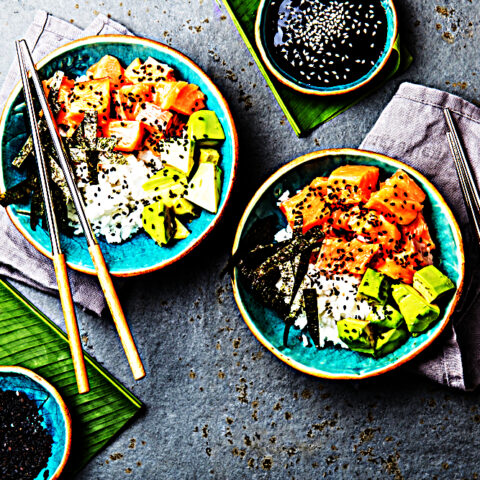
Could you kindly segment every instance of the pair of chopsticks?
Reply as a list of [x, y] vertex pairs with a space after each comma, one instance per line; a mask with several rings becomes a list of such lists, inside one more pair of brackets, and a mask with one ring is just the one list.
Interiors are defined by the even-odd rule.
[[115, 289], [102, 253], [86, 215], [84, 204], [73, 175], [68, 158], [49, 107], [42, 85], [35, 68], [28, 46], [24, 40], [16, 41], [16, 48], [32, 134], [34, 150], [38, 167], [52, 247], [53, 262], [68, 335], [77, 384], [79, 393], [85, 393], [89, 391], [89, 387], [75, 311], [68, 277], [65, 257], [61, 249], [57, 224], [51, 194], [48, 171], [45, 163], [28, 75], [29, 71], [58, 159], [59, 164], [64, 174], [81, 225], [87, 241], [88, 249], [94, 265], [100, 283], [133, 375], [136, 380], [145, 377], [145, 371]]
[[447, 107], [443, 109], [449, 130], [446, 135], [449, 143], [450, 149], [452, 153], [465, 202], [472, 218], [479, 244], [480, 242], [480, 197], [473, 173], [468, 162], [458, 134], [450, 111]]

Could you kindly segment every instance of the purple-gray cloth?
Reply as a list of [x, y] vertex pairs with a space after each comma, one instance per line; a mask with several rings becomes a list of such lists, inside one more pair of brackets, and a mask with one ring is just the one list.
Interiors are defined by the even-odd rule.
[[470, 163], [478, 179], [480, 174], [480, 108], [454, 95], [441, 91], [409, 83], [403, 83], [361, 145], [361, 149], [382, 153], [411, 165], [427, 177], [436, 186], [451, 208], [461, 228], [465, 245], [466, 275], [462, 299], [445, 332], [420, 357], [409, 363], [407, 368], [412, 368], [436, 382], [456, 388], [468, 390], [475, 388], [480, 382], [480, 345], [479, 258], [478, 243], [469, 224], [469, 220], [446, 135], [447, 129], [442, 108], [448, 107], [451, 111]]
[[[57, 294], [58, 290], [52, 262], [31, 246], [12, 224], [5, 211], [2, 207], [0, 213], [0, 275], [10, 279], [16, 280], [49, 293]], [[126, 28], [101, 14], [84, 30], [75, 26], [70, 23], [52, 16], [43, 11], [38, 11], [33, 22], [28, 29], [24, 37], [29, 46], [35, 62], [62, 45], [82, 37], [109, 34], [131, 34]], [[69, 270], [69, 276], [75, 303], [90, 312], [99, 315], [106, 310], [106, 303], [96, 277]], [[2, 108], [15, 85], [20, 80], [17, 60], [11, 66], [0, 92], [0, 107]], [[12, 44], [12, 51], [16, 50]]]

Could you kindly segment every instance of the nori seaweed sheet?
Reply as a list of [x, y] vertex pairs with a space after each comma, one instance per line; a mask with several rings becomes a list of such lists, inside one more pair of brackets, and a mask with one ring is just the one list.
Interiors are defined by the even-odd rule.
[[324, 235], [320, 227], [316, 226], [311, 229], [302, 236], [294, 238], [285, 246], [270, 257], [257, 268], [256, 273], [259, 279], [260, 278], [267, 274], [270, 270], [275, 269], [277, 265], [281, 264], [299, 254], [305, 251], [309, 251], [313, 247], [322, 240]]
[[96, 150], [100, 152], [108, 152], [106, 153], [112, 152], [119, 140], [113, 137], [98, 137], [96, 140]]
[[0, 194], [0, 206], [6, 207], [12, 204], [21, 204], [28, 203], [30, 196], [36, 185], [36, 177], [32, 176], [31, 175], [14, 186], [10, 188], [5, 192]]
[[82, 120], [84, 137], [88, 150], [96, 150], [97, 141], [98, 119], [98, 112], [94, 110], [87, 110], [85, 113], [83, 121]]
[[275, 233], [278, 231], [278, 217], [274, 215], [270, 215], [266, 217], [258, 219], [255, 221], [242, 239], [237, 251], [231, 256], [221, 275], [228, 273], [233, 277], [233, 270], [240, 260], [250, 253], [257, 246], [267, 245], [273, 242]]
[[307, 328], [311, 338], [314, 344], [317, 348], [320, 348], [320, 334], [319, 321], [317, 291], [315, 288], [307, 288], [303, 290], [304, 307], [306, 312], [307, 322]]
[[32, 230], [36, 230], [36, 228], [39, 223], [40, 219], [44, 216], [45, 210], [43, 198], [41, 189], [37, 182], [36, 187], [32, 195], [30, 210], [30, 226]]
[[58, 101], [58, 95], [64, 76], [64, 72], [59, 70], [53, 75], [51, 84], [50, 85], [50, 89], [49, 94], [47, 99], [53, 114], [57, 115], [62, 107]]
[[[13, 167], [20, 168], [24, 165], [26, 161], [30, 156], [33, 158], [33, 138], [30, 134], [25, 143], [21, 149], [12, 162]], [[47, 125], [44, 119], [40, 118], [38, 122], [39, 131], [42, 143], [46, 140], [47, 136], [43, 135], [47, 130]]]

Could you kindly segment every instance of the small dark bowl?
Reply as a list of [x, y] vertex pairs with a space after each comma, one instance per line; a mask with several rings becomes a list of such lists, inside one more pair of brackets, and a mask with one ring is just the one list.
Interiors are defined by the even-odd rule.
[[398, 30], [398, 21], [396, 11], [392, 0], [380, 0], [381, 3], [385, 10], [387, 21], [387, 36], [385, 46], [380, 56], [370, 70], [364, 75], [358, 79], [349, 83], [327, 87], [319, 86], [307, 83], [303, 80], [290, 74], [280, 67], [276, 61], [274, 56], [269, 47], [267, 39], [267, 14], [273, 0], [261, 0], [257, 13], [255, 27], [255, 35], [256, 43], [262, 59], [270, 72], [274, 75], [277, 80], [293, 89], [302, 93], [320, 96], [324, 96], [344, 94], [360, 88], [369, 82], [380, 72], [387, 62], [393, 50]]

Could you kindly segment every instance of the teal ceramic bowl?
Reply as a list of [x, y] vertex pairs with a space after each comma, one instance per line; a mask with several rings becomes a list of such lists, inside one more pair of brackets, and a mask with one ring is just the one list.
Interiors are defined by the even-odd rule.
[[378, 359], [355, 352], [332, 346], [321, 349], [307, 348], [290, 333], [289, 348], [283, 348], [284, 322], [272, 311], [264, 307], [252, 297], [239, 279], [238, 272], [234, 270], [233, 287], [234, 296], [243, 318], [254, 335], [264, 346], [285, 363], [305, 373], [320, 377], [335, 379], [360, 379], [388, 372], [416, 356], [438, 337], [447, 324], [461, 295], [464, 277], [464, 255], [462, 237], [457, 223], [450, 209], [434, 186], [422, 175], [412, 168], [398, 161], [379, 154], [352, 149], [339, 149], [314, 152], [300, 157], [284, 166], [271, 176], [258, 190], [248, 205], [241, 219], [236, 235], [233, 250], [235, 252], [244, 236], [255, 221], [273, 214], [278, 215], [279, 225], [286, 226], [286, 220], [277, 205], [277, 199], [285, 191], [295, 192], [311, 182], [316, 176], [327, 176], [337, 167], [347, 164], [370, 165], [379, 167], [381, 172], [381, 181], [399, 169], [406, 171], [422, 188], [427, 195], [424, 210], [424, 214], [437, 248], [434, 252], [435, 264], [452, 279], [457, 288], [454, 296], [443, 309], [443, 315], [430, 329], [415, 338], [410, 337], [405, 344], [390, 354]]
[[398, 31], [398, 23], [396, 11], [393, 0], [379, 0], [385, 10], [387, 21], [387, 36], [385, 46], [381, 54], [373, 66], [366, 74], [354, 81], [349, 83], [328, 87], [324, 87], [307, 83], [301, 79], [284, 70], [276, 61], [274, 56], [271, 51], [267, 39], [267, 22], [269, 10], [271, 6], [272, 0], [261, 0], [257, 13], [255, 25], [255, 34], [256, 44], [262, 59], [270, 72], [274, 75], [276, 79], [285, 85], [293, 89], [302, 93], [320, 96], [336, 95], [348, 93], [361, 87], [369, 82], [380, 72], [387, 62], [393, 50]]
[[[222, 95], [210, 79], [195, 63], [179, 52], [167, 46], [151, 40], [130, 36], [108, 35], [87, 38], [72, 42], [56, 50], [40, 61], [37, 66], [42, 77], [47, 79], [58, 69], [63, 70], [72, 79], [84, 74], [88, 68], [106, 54], [114, 55], [126, 66], [137, 57], [144, 59], [150, 56], [173, 67], [177, 73], [178, 78], [198, 85], [207, 97], [206, 108], [216, 112], [227, 138], [221, 147], [222, 191], [218, 212], [214, 214], [205, 211], [189, 225], [191, 236], [168, 247], [160, 247], [144, 232], [119, 245], [112, 245], [99, 238], [99, 242], [112, 275], [121, 276], [132, 276], [150, 272], [166, 266], [181, 258], [199, 244], [214, 227], [222, 215], [227, 203], [234, 181], [238, 155], [238, 143], [236, 129], [228, 106]], [[0, 190], [3, 191], [22, 180], [23, 176], [11, 163], [28, 136], [28, 119], [20, 83], [12, 92], [5, 106], [0, 123]], [[30, 243], [46, 256], [51, 257], [51, 246], [48, 231], [39, 227], [35, 230], [30, 229], [28, 214], [29, 205], [11, 205], [7, 210], [12, 222]], [[69, 237], [62, 235], [61, 241], [68, 265], [73, 269], [92, 274], [96, 273], [83, 237]]]
[[52, 452], [46, 467], [38, 474], [35, 480], [53, 480], [58, 479], [65, 466], [70, 453], [72, 430], [70, 414], [63, 400], [56, 389], [44, 379], [30, 370], [21, 367], [11, 366], [0, 366], [0, 390], [11, 390], [24, 392], [31, 399], [35, 401], [44, 420], [42, 424], [53, 437]]

